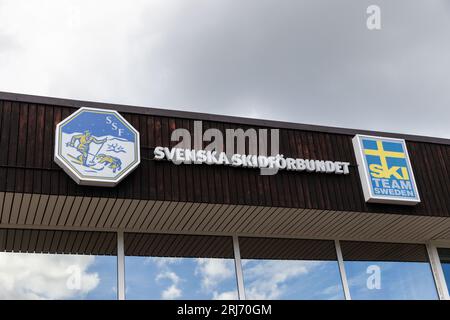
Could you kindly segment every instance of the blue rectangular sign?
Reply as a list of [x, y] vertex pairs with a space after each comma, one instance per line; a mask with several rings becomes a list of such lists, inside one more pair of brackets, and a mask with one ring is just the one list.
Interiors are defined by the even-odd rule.
[[353, 143], [362, 185], [365, 197], [367, 202], [391, 203], [406, 204], [416, 204], [420, 201], [405, 142], [403, 139], [399, 139], [369, 136], [357, 135], [353, 139]]

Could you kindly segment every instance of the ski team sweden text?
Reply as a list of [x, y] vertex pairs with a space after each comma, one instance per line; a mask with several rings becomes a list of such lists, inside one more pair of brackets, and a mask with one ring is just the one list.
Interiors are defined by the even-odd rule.
[[372, 190], [375, 195], [388, 196], [397, 196], [414, 198], [416, 195], [411, 179], [411, 169], [408, 164], [406, 153], [403, 144], [399, 142], [368, 139], [363, 139], [364, 155], [366, 159], [370, 176]]

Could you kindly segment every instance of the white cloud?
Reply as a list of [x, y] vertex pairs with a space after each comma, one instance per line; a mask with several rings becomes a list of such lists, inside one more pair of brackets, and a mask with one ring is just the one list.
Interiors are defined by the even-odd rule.
[[175, 284], [179, 283], [180, 282], [180, 278], [179, 277], [175, 272], [170, 271], [166, 271], [161, 273], [160, 273], [157, 275], [155, 280], [158, 281], [159, 281], [162, 279], [168, 279]]
[[100, 281], [99, 275], [94, 272], [88, 272], [88, 268], [94, 263], [95, 257], [91, 256], [71, 255], [26, 254], [14, 253], [0, 253], [0, 299], [67, 299], [83, 297], [97, 287]]
[[[162, 283], [166, 279], [169, 283], [161, 293], [162, 299], [177, 299], [184, 295], [183, 289], [198, 291], [202, 291], [205, 297], [216, 299], [237, 299], [237, 291], [229, 290], [227, 281], [230, 279], [235, 287], [235, 283], [234, 264], [233, 260], [227, 259], [197, 258], [199, 259], [181, 258], [171, 258], [149, 257], [145, 263], [152, 263], [159, 269], [155, 277], [155, 281]], [[187, 279], [182, 278], [179, 273], [175, 272], [174, 269], [184, 274], [184, 272], [192, 272], [191, 276]], [[189, 263], [192, 259], [194, 264]], [[189, 269], [194, 266], [195, 269]]]
[[184, 258], [166, 257], [146, 257], [144, 261], [144, 264], [155, 264], [157, 267], [162, 268], [166, 267], [169, 265], [178, 264], [182, 263]]
[[234, 261], [229, 259], [203, 258], [196, 259], [197, 265], [195, 270], [195, 274], [201, 277], [201, 286], [203, 291], [211, 295], [213, 300], [237, 300], [237, 290], [219, 292], [226, 287], [226, 281], [235, 281]]
[[182, 296], [183, 293], [178, 284], [184, 280], [176, 273], [170, 269], [170, 265], [181, 263], [180, 258], [169, 258], [153, 257], [149, 257], [145, 262], [146, 264], [150, 263], [154, 263], [160, 271], [156, 276], [155, 279], [156, 282], [160, 282], [163, 280], [169, 280], [170, 285], [161, 292], [161, 298], [164, 299], [171, 300], [176, 299]]
[[232, 291], [227, 291], [219, 293], [216, 291], [213, 292], [213, 300], [236, 300], [238, 299], [238, 295], [236, 290]]
[[204, 289], [209, 290], [216, 287], [223, 281], [234, 277], [233, 260], [220, 259], [204, 258], [198, 258], [197, 261], [197, 266], [195, 272], [196, 274], [201, 276], [201, 284]]
[[162, 292], [161, 296], [163, 299], [170, 300], [176, 299], [182, 296], [182, 291], [174, 284], [172, 284]]
[[343, 299], [343, 288], [339, 285], [332, 285], [323, 289], [320, 293], [321, 295], [329, 297], [326, 299], [331, 300], [339, 300]]
[[[182, 7], [180, 1], [169, 2], [161, 0], [134, 0], [132, 4], [124, 1], [104, 0], [93, 1], [45, 0], [34, 2], [16, 0], [12, 1], [0, 1], [0, 33], [2, 37], [0, 52], [0, 68], [12, 76], [9, 85], [0, 75], [0, 89], [8, 91], [64, 96], [83, 96], [88, 99], [108, 99], [111, 94], [110, 80], [114, 81], [115, 92], [119, 94], [116, 99], [120, 99], [121, 93], [130, 90], [130, 79], [135, 88], [155, 90], [162, 83], [163, 71], [158, 64], [153, 65], [154, 69], [147, 81], [139, 81], [134, 77], [138, 70], [136, 63], [150, 60], [156, 62], [152, 49], [158, 44], [165, 28], [178, 13], [177, 4]], [[58, 86], [59, 81], [65, 82], [66, 86]], [[86, 82], [90, 83], [91, 88], [84, 87]], [[34, 80], [29, 79], [32, 73]]]
[[309, 273], [314, 268], [319, 266], [322, 262], [310, 261], [279, 261], [277, 260], [269, 261], [262, 260], [248, 267], [249, 262], [247, 262], [247, 267], [245, 271], [246, 279], [246, 295], [248, 299], [279, 299], [284, 293], [288, 281], [296, 277]]

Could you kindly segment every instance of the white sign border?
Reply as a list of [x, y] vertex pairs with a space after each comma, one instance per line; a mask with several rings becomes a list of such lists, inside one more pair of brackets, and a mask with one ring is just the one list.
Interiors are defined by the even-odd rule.
[[[421, 202], [421, 201], [409, 156], [409, 153], [407, 149], [406, 142], [404, 139], [376, 136], [358, 134], [353, 137], [352, 141], [356, 159], [362, 187], [366, 203], [373, 203], [396, 204], [409, 205], [415, 205]], [[369, 174], [361, 143], [362, 138], [389, 140], [397, 142], [402, 142], [405, 149], [407, 165], [409, 166], [411, 177], [411, 181], [413, 185], [416, 196], [414, 199], [407, 199], [394, 196], [388, 197], [384, 196], [374, 195], [372, 191]]]
[[[114, 187], [122, 180], [126, 177], [139, 165], [141, 160], [140, 155], [140, 148], [139, 131], [134, 128], [120, 113], [115, 110], [109, 109], [105, 109], [86, 107], [81, 107], [66, 118], [59, 122], [56, 126], [55, 133], [54, 156], [54, 160], [75, 182], [79, 185], [93, 186], [110, 187]], [[136, 134], [136, 145], [137, 143], [136, 151], [136, 155], [137, 161], [129, 168], [128, 168], [126, 173], [122, 175], [115, 179], [103, 180], [92, 178], [81, 177], [76, 171], [71, 168], [66, 163], [67, 160], [63, 159], [59, 154], [59, 132], [62, 126], [79, 114], [84, 111], [97, 111], [114, 113], [118, 117], [128, 125], [129, 127], [133, 128]]]

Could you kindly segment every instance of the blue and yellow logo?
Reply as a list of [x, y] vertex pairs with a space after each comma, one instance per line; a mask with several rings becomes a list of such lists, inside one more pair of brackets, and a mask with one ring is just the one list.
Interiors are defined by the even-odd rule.
[[[357, 157], [361, 179], [366, 178], [365, 184], [363, 183], [369, 190], [365, 191], [366, 199], [370, 202], [378, 202], [395, 203], [396, 200], [414, 203], [420, 202], [406, 147], [405, 141], [400, 139], [365, 136], [357, 135], [354, 142], [357, 154]], [[383, 201], [376, 201], [377, 199]]]
[[140, 163], [139, 144], [139, 132], [134, 128], [116, 111], [83, 107], [79, 109], [57, 125], [55, 137], [55, 160], [78, 184], [106, 186], [114, 186], [135, 168]]

